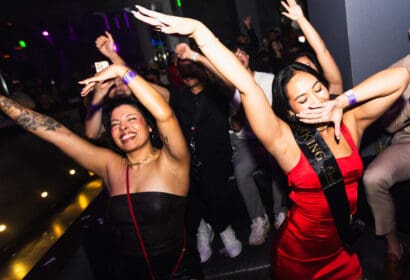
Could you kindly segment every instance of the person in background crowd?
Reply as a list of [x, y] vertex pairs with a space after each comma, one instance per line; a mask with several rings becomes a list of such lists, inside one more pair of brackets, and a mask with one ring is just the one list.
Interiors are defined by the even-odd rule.
[[191, 151], [191, 181], [186, 216], [186, 220], [188, 231], [192, 236], [196, 236], [198, 253], [202, 263], [207, 261], [213, 253], [211, 246], [215, 231], [219, 234], [224, 245], [224, 252], [231, 258], [238, 256], [242, 250], [242, 244], [237, 238], [231, 225], [234, 215], [234, 206], [232, 202], [235, 192], [234, 186], [229, 183], [229, 178], [232, 173], [232, 165], [231, 161], [232, 153], [229, 137], [228, 111], [229, 89], [225, 88], [221, 82], [214, 83], [210, 81], [208, 74], [202, 66], [190, 60], [178, 59], [178, 73], [185, 85], [172, 93], [170, 97], [170, 103], [176, 114]]
[[[262, 156], [266, 152], [257, 140], [247, 122], [240, 101], [239, 92], [236, 91], [233, 96], [230, 102], [230, 124], [231, 128], [230, 132], [233, 155], [232, 159], [236, 180], [252, 222], [248, 243], [253, 246], [262, 244], [265, 240], [270, 227], [269, 218], [259, 193], [258, 187], [254, 179], [254, 173], [260, 163], [264, 162], [263, 158], [268, 159]], [[271, 85], [274, 77], [273, 74], [252, 71], [249, 66], [249, 56], [245, 51], [243, 45], [239, 45], [232, 50], [241, 62], [251, 73], [254, 77], [256, 82], [260, 85], [271, 104], [272, 96]], [[214, 68], [208, 59], [200, 54], [194, 51], [185, 43], [179, 43], [174, 50], [181, 59], [193, 59], [206, 67], [222, 79], [224, 78]], [[275, 228], [278, 228], [285, 218], [287, 209], [282, 203], [283, 195], [276, 178], [273, 178], [272, 186], [274, 202], [275, 223]], [[281, 176], [280, 172], [274, 172], [273, 177]]]
[[[409, 249], [404, 247], [397, 235], [395, 219], [395, 211], [394, 202], [390, 191], [394, 184], [405, 181], [410, 179], [410, 91], [410, 87], [407, 87], [403, 94], [387, 112], [382, 117], [382, 123], [388, 132], [393, 135], [391, 144], [380, 153], [370, 164], [364, 172], [363, 180], [368, 202], [374, 215], [376, 235], [384, 235], [387, 243], [384, 269], [384, 280], [399, 280], [403, 271], [403, 266], [409, 253]], [[392, 66], [405, 66], [410, 72], [410, 55], [406, 55]]]
[[[136, 18], [167, 34], [178, 34], [188, 36], [194, 39], [204, 54], [221, 74], [241, 92], [241, 98], [247, 118], [255, 134], [267, 149], [276, 159], [279, 165], [287, 175], [293, 203], [286, 220], [281, 227], [274, 243], [272, 265], [274, 279], [363, 279], [363, 273], [356, 253], [349, 250], [347, 232], [336, 226], [336, 222], [348, 223], [350, 214], [354, 214], [357, 208], [357, 194], [358, 182], [364, 170], [358, 149], [365, 129], [382, 115], [401, 95], [409, 83], [410, 74], [406, 68], [400, 67], [386, 69], [375, 74], [343, 94], [331, 100], [326, 81], [320, 74], [304, 64], [294, 63], [281, 70], [275, 77], [273, 95], [273, 112], [263, 92], [249, 72], [203, 23], [195, 19], [172, 16], [149, 10], [137, 5], [138, 11], [132, 12]], [[337, 184], [338, 199], [345, 201], [344, 212], [335, 211], [325, 194], [325, 189]], [[301, 145], [307, 146], [307, 140], [314, 140], [320, 150], [321, 154], [309, 153]], [[325, 170], [326, 179], [315, 171]], [[303, 139], [305, 135], [315, 138]]]

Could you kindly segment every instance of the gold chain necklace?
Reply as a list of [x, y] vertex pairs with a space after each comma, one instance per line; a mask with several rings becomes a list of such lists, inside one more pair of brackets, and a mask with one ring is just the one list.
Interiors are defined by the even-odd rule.
[[154, 151], [149, 154], [143, 159], [139, 161], [134, 163], [132, 162], [127, 158], [126, 157], [127, 164], [128, 166], [132, 166], [141, 165], [143, 164], [148, 160], [154, 155], [156, 154], [157, 150], [158, 149], [154, 149]]

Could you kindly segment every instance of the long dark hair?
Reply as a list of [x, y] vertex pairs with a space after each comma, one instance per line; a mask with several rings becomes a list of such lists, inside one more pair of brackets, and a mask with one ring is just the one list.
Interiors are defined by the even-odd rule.
[[113, 110], [118, 107], [122, 105], [129, 105], [137, 109], [141, 114], [144, 118], [147, 124], [152, 130], [150, 134], [150, 141], [153, 146], [158, 149], [162, 148], [162, 142], [159, 135], [155, 119], [152, 115], [136, 98], [130, 97], [118, 97], [111, 99], [106, 99], [104, 103], [103, 112], [103, 124], [105, 128], [105, 137], [108, 143], [109, 147], [119, 153], [124, 155], [124, 152], [117, 147], [114, 142], [111, 135], [111, 115]]
[[312, 75], [320, 81], [327, 89], [328, 83], [323, 76], [312, 68], [302, 63], [294, 62], [281, 70], [275, 77], [272, 86], [273, 86], [272, 91], [272, 108], [276, 115], [286, 122], [296, 121], [295, 119], [289, 115], [289, 110], [291, 109], [289, 103], [289, 99], [286, 91], [286, 87], [289, 82], [294, 75], [298, 72], [304, 72], [308, 73]]

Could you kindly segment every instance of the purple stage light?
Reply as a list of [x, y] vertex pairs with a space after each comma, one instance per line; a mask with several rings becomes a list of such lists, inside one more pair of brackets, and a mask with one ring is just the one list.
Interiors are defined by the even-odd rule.
[[42, 32], [42, 34], [44, 37], [48, 37], [49, 36], [49, 32], [45, 30]]

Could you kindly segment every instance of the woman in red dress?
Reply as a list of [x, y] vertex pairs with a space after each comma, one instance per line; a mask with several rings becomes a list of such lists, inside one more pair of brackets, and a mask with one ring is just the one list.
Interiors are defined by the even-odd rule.
[[290, 196], [295, 205], [289, 212], [286, 221], [279, 230], [273, 249], [273, 267], [274, 279], [360, 279], [363, 273], [356, 254], [348, 252], [343, 246], [318, 177], [297, 143], [290, 125], [291, 121], [295, 119], [314, 126], [334, 157], [343, 179], [351, 215], [356, 211], [357, 189], [357, 182], [361, 175], [363, 169], [358, 150], [364, 130], [387, 110], [401, 94], [408, 85], [410, 77], [408, 70], [402, 67], [389, 68], [374, 75], [331, 101], [325, 80], [317, 72], [303, 64], [295, 63], [283, 69], [274, 79], [273, 111], [265, 96], [248, 71], [244, 68], [231, 51], [226, 48], [204, 24], [194, 19], [166, 15], [137, 6], [139, 12], [134, 12], [136, 18], [153, 26], [165, 33], [187, 35], [194, 39], [204, 54], [221, 74], [225, 76], [241, 93], [241, 99], [248, 119], [255, 134], [267, 149], [275, 158], [288, 177], [291, 192]]

